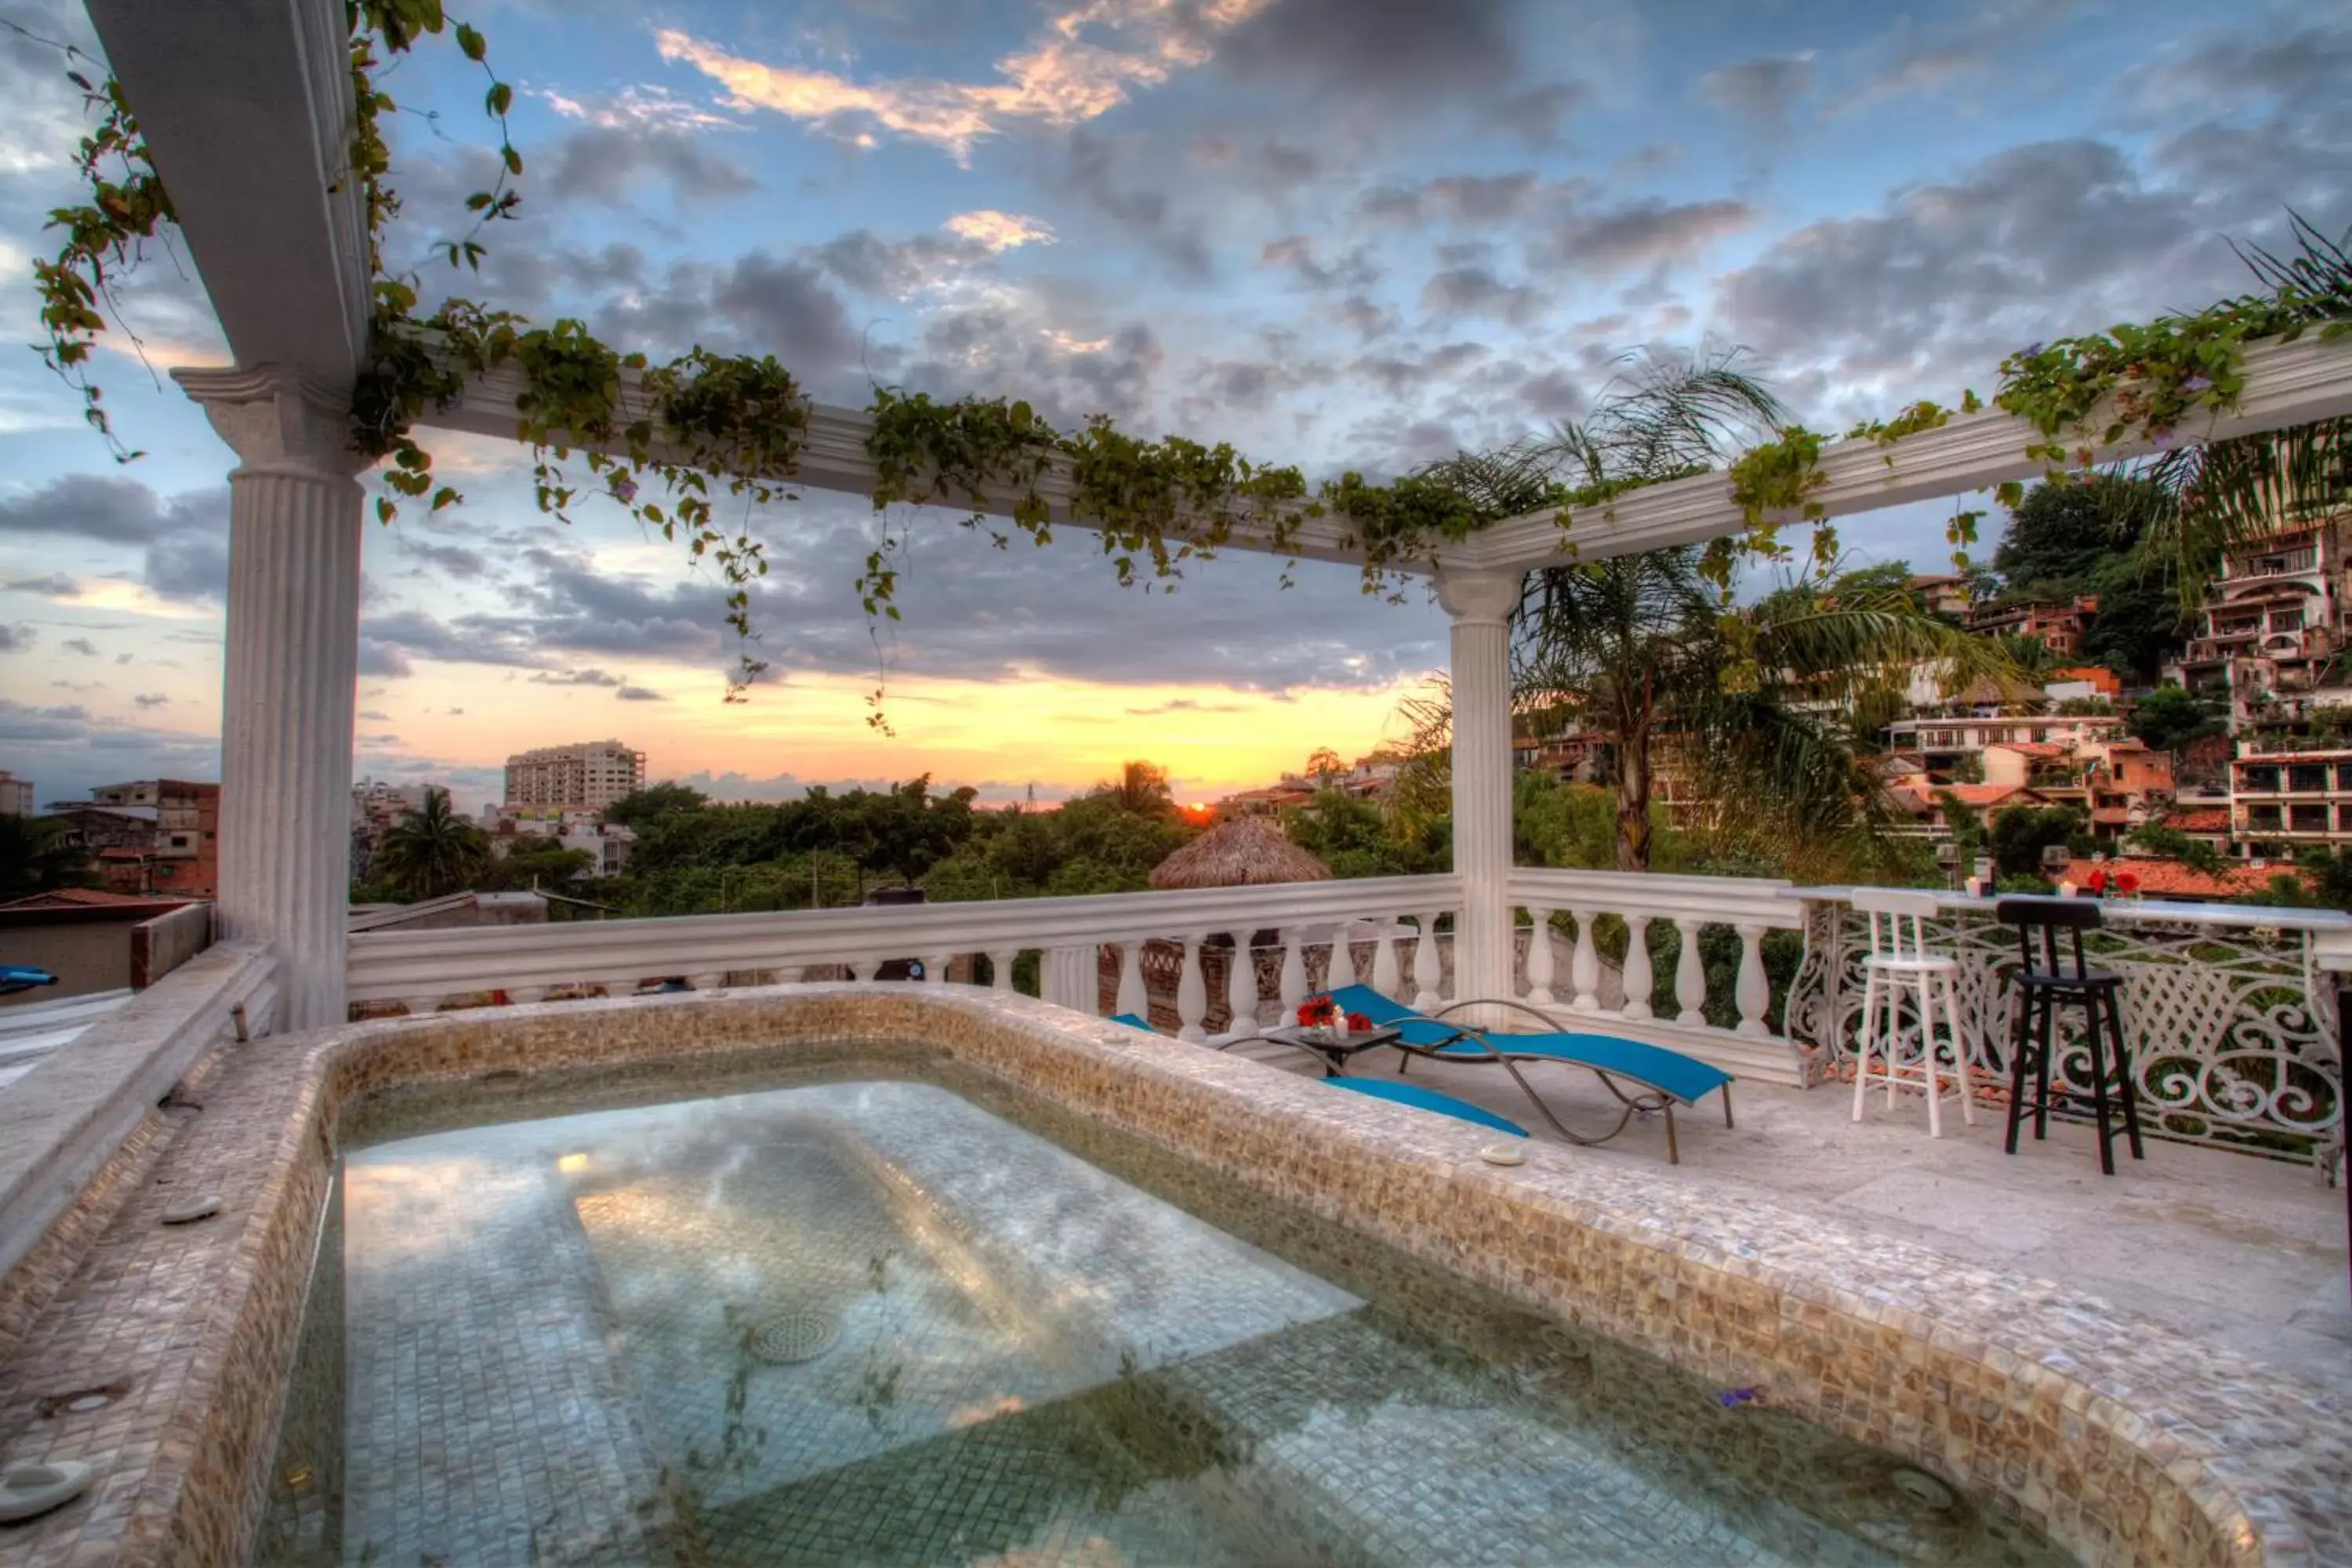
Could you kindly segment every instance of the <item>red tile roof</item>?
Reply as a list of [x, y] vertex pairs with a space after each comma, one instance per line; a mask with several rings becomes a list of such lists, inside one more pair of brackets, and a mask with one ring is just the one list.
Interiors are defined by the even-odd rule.
[[2230, 827], [2230, 813], [2228, 807], [2213, 807], [2174, 812], [2165, 819], [2165, 826], [2188, 833], [2227, 833]]
[[164, 896], [132, 895], [86, 888], [63, 888], [24, 897], [0, 903], [0, 910], [21, 910], [52, 909], [152, 906], [159, 910], [181, 906], [192, 900]]
[[2064, 877], [2082, 889], [2095, 869], [2105, 869], [2110, 877], [2126, 871], [2138, 879], [2138, 892], [2158, 898], [2228, 900], [2268, 890], [2273, 876], [2294, 872], [2292, 866], [2283, 863], [2229, 864], [2214, 874], [2197, 871], [2176, 860], [2152, 858], [2129, 858], [2099, 865], [2081, 858], [2072, 861]]

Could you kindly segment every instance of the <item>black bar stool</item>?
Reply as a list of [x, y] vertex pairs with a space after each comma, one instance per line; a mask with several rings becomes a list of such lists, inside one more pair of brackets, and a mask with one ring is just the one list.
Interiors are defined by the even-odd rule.
[[[2123, 1122], [2133, 1159], [2144, 1158], [2129, 1057], [2120, 1022], [2121, 975], [2087, 966], [2082, 933], [2104, 924], [2095, 900], [2058, 898], [2008, 898], [1995, 903], [1996, 919], [2019, 928], [2021, 964], [2017, 975], [2020, 1005], [2011, 1062], [2011, 1091], [2006, 1138], [2006, 1152], [2016, 1153], [2020, 1126], [2029, 1105], [2025, 1083], [2030, 1066], [2037, 1081], [2031, 1101], [2037, 1142], [2046, 1134], [2056, 1013], [2061, 1006], [2081, 1007], [2084, 1015], [2083, 1038], [2089, 1057], [2092, 1097], [2099, 1128], [2099, 1149], [2103, 1173], [2115, 1173], [2108, 1077], [2111, 1069], [2120, 1094]], [[2057, 933], [2067, 931], [2071, 945], [2063, 948]]]

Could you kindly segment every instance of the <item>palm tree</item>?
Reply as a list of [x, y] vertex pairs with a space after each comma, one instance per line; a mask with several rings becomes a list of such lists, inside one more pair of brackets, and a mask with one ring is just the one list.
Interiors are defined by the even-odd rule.
[[478, 826], [454, 813], [447, 790], [428, 788], [422, 807], [386, 832], [378, 851], [377, 865], [383, 877], [411, 900], [424, 900], [467, 889], [486, 871], [491, 855], [488, 836]]
[[88, 886], [96, 881], [87, 851], [71, 842], [68, 822], [57, 816], [0, 816], [0, 899], [11, 899], [68, 886]]
[[1127, 815], [1151, 819], [1172, 817], [1177, 811], [1167, 769], [1145, 760], [1123, 761], [1118, 778], [1097, 783], [1091, 794], [1094, 798], [1104, 800]]
[[1866, 827], [1874, 818], [1878, 793], [1864, 764], [1867, 741], [1852, 716], [1885, 710], [1906, 691], [1915, 668], [1935, 668], [1948, 685], [2002, 675], [1999, 650], [1927, 614], [1906, 590], [1841, 590], [1833, 599], [1806, 588], [1784, 590], [1746, 614], [1727, 615], [1700, 569], [1700, 547], [1685, 546], [1604, 559], [1536, 574], [1521, 608], [1515, 686], [1519, 703], [1570, 706], [1614, 742], [1618, 868], [1643, 871], [1652, 862], [1652, 800], [1667, 752], [1677, 773], [1709, 800], [1718, 833], [1812, 847]]
[[[2199, 592], [2227, 545], [2273, 532], [2284, 524], [2326, 517], [2352, 495], [2352, 416], [2175, 448], [2151, 464], [2122, 466], [2154, 481], [2149, 521], [2151, 537], [2173, 552], [2186, 595]], [[2352, 229], [2332, 242], [2297, 214], [2290, 214], [2295, 251], [2284, 258], [2258, 247], [2235, 247], [2261, 287], [2233, 303], [2242, 309], [2282, 316], [2303, 327], [2340, 333], [2352, 326]]]

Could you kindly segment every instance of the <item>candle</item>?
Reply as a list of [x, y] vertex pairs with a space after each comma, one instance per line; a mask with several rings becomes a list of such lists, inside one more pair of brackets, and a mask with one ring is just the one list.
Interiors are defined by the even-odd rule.
[[2076, 896], [2076, 885], [2069, 879], [2060, 883], [2058, 891], [2060, 897], [2070, 898]]

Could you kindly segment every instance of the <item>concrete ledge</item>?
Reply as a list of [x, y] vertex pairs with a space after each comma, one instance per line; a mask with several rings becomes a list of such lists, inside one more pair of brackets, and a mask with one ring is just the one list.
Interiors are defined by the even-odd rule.
[[273, 967], [260, 945], [241, 943], [211, 948], [130, 1001], [68, 1047], [50, 1056], [0, 1096], [0, 1278], [11, 1271], [68, 1209], [205, 1048], [233, 1033], [235, 1009], [244, 1005], [255, 1034], [263, 1026]]

